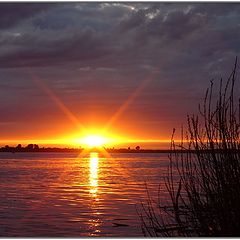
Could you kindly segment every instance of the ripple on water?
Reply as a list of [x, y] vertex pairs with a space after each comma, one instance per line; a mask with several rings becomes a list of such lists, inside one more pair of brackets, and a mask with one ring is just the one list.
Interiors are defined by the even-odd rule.
[[156, 192], [163, 173], [167, 160], [167, 155], [161, 154], [156, 155], [148, 154], [113, 154], [111, 158], [98, 158], [95, 154], [93, 158], [77, 158], [72, 154], [45, 154], [41, 153], [7, 154], [0, 154], [0, 194], [2, 197], [0, 201], [0, 236], [9, 237], [17, 236], [26, 237], [87, 237], [91, 236], [114, 237], [141, 237], [142, 233], [140, 227], [139, 219], [136, 212], [136, 204], [140, 204], [146, 197], [145, 180], [149, 185], [149, 189]]

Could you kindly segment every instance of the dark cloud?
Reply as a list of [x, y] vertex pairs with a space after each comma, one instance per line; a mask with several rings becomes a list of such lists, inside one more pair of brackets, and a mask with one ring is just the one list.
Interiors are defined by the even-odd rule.
[[[238, 23], [239, 17], [236, 4], [155, 4], [146, 4], [94, 3], [73, 3], [69, 4], [49, 4], [45, 5], [37, 4], [26, 4], [26, 9], [21, 11], [22, 7], [17, 12], [25, 18], [24, 22], [16, 27], [2, 32], [0, 42], [4, 49], [0, 50], [0, 67], [29, 66], [46, 66], [72, 62], [78, 62], [85, 67], [104, 63], [104, 67], [116, 67], [138, 65], [166, 65], [166, 68], [172, 68], [169, 59], [177, 60], [181, 57], [192, 59], [196, 57], [214, 56], [217, 47], [220, 45], [222, 53], [231, 51], [238, 52]], [[14, 14], [19, 5], [8, 3], [6, 12]], [[181, 54], [185, 47], [190, 54]], [[221, 25], [221, 20], [225, 17], [226, 22]], [[201, 41], [206, 42], [203, 47]], [[176, 54], [181, 56], [176, 59]], [[16, 22], [20, 20], [16, 17]]]
[[[141, 125], [141, 115], [146, 116], [145, 122], [168, 122], [172, 124], [179, 116], [183, 116], [194, 108], [201, 99], [210, 79], [226, 76], [229, 72], [236, 56], [240, 51], [240, 4], [236, 3], [144, 3], [75, 3], [0, 3], [0, 66], [2, 99], [7, 103], [7, 108], [1, 100], [0, 108], [6, 112], [5, 120], [13, 121], [15, 108], [19, 106], [18, 98], [22, 99], [22, 103], [26, 102], [26, 109], [34, 109], [34, 115], [29, 117], [44, 115], [44, 111], [50, 112], [52, 107], [47, 105], [49, 98], [42, 89], [37, 88], [28, 73], [29, 69], [59, 95], [74, 112], [78, 112], [80, 103], [82, 116], [92, 109], [108, 118], [118, 109], [121, 105], [146, 79], [150, 79], [144, 90], [129, 106], [125, 117], [130, 116], [133, 122], [137, 118], [136, 128]], [[19, 117], [25, 120], [27, 111], [22, 106], [20, 111], [16, 112]], [[42, 102], [41, 108], [35, 109]], [[141, 112], [140, 116], [133, 111]], [[28, 103], [27, 99], [35, 99]], [[53, 115], [59, 114], [52, 110]], [[10, 120], [7, 115], [11, 116]]]
[[[8, 42], [11, 44], [9, 48], [13, 47], [16, 50], [7, 52], [0, 57], [0, 63], [1, 67], [11, 67], [44, 66], [55, 65], [72, 61], [77, 61], [84, 62], [90, 59], [95, 59], [102, 55], [106, 54], [111, 50], [107, 48], [106, 42], [96, 36], [94, 36], [94, 32], [90, 29], [86, 29], [75, 32], [71, 32], [67, 37], [62, 35], [61, 31], [54, 34], [50, 33], [47, 35], [41, 35], [37, 32], [34, 34], [24, 33]], [[49, 32], [45, 32], [46, 34]]]
[[17, 24], [18, 24], [25, 19], [26, 19], [35, 15], [36, 14], [46, 10], [54, 6], [53, 4], [49, 3], [30, 3], [32, 4], [26, 3], [0, 3], [0, 29], [9, 29], [7, 28], [12, 27]]

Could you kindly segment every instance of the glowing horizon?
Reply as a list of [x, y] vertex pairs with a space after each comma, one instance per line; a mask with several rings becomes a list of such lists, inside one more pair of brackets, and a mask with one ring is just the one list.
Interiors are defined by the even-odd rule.
[[[180, 129], [182, 125], [187, 124], [187, 115], [198, 113], [198, 106], [204, 98], [204, 92], [210, 81], [226, 75], [226, 71], [232, 64], [238, 51], [235, 43], [229, 38], [221, 38], [222, 34], [230, 36], [238, 30], [238, 12], [233, 4], [221, 5], [221, 11], [216, 11], [216, 5], [209, 5], [209, 12], [198, 4], [189, 6], [184, 3], [180, 5], [156, 3], [133, 4], [133, 10], [125, 4], [107, 4], [97, 3], [93, 5], [87, 3], [75, 5], [71, 3], [43, 5], [38, 3], [8, 4], [1, 5], [3, 22], [1, 33], [3, 37], [2, 47], [0, 51], [1, 63], [0, 139], [0, 143], [7, 144], [28, 143], [33, 141], [39, 144], [77, 145], [83, 136], [91, 134], [103, 135], [114, 140], [105, 144], [117, 144], [121, 142], [169, 142], [173, 128]], [[224, 47], [216, 52], [215, 42]], [[138, 13], [141, 13], [141, 21], [136, 22]], [[89, 133], [90, 128], [95, 128], [97, 133]], [[212, 41], [206, 41], [206, 33]], [[199, 13], [201, 17], [197, 17], [192, 12]], [[184, 50], [191, 48], [190, 53]], [[60, 22], [59, 17], [65, 20]], [[176, 135], [176, 139], [181, 137]]]
[[[61, 139], [1, 139], [0, 142], [0, 146], [2, 147], [6, 145], [9, 145], [14, 146], [18, 144], [26, 145], [31, 144], [37, 144], [41, 146], [48, 147], [56, 146], [63, 147], [81, 147], [85, 148], [90, 146], [87, 146], [92, 144], [84, 143], [84, 138], [63, 138]], [[120, 138], [116, 139], [110, 138], [106, 138], [103, 143], [99, 144], [96, 144], [96, 148], [100, 145], [104, 147], [116, 147], [120, 146], [124, 144], [128, 144], [143, 143], [143, 147], [145, 142], [146, 143], [169, 143], [171, 139], [124, 139]], [[176, 139], [176, 143], [177, 142], [181, 140]], [[93, 143], [92, 147], [95, 147]]]

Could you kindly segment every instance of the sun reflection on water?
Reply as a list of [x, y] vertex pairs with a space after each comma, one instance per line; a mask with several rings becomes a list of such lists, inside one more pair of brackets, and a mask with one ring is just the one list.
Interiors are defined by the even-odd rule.
[[90, 186], [90, 193], [94, 195], [95, 198], [98, 190], [98, 168], [99, 160], [98, 153], [93, 152], [91, 153], [90, 154], [89, 168], [90, 170], [89, 178]]
[[89, 163], [89, 193], [91, 194], [92, 198], [92, 202], [91, 206], [92, 210], [93, 218], [92, 218], [88, 220], [89, 222], [91, 231], [90, 236], [99, 236], [97, 235], [101, 232], [99, 228], [101, 225], [101, 221], [98, 216], [100, 214], [98, 210], [98, 200], [99, 202], [98, 195], [98, 185], [99, 165], [99, 158], [98, 153], [94, 152], [92, 152], [91, 154], [90, 152]]

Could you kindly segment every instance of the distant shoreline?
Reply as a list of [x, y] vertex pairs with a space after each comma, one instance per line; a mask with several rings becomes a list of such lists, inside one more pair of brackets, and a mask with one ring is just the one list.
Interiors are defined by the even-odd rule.
[[[68, 148], [45, 148], [31, 149], [23, 148], [19, 149], [12, 147], [2, 147], [1, 149], [0, 147], [0, 152], [16, 153], [20, 152], [21, 153], [80, 153], [84, 151], [86, 149]], [[174, 150], [168, 149], [138, 149], [140, 150], [132, 149], [127, 149], [123, 148], [117, 149], [110, 149], [104, 148], [104, 150], [108, 153], [195, 153], [198, 151], [194, 150], [184, 150], [178, 149]], [[97, 152], [101, 153], [103, 149], [99, 148], [94, 148], [90, 149], [87, 149], [87, 151], [88, 152]], [[211, 153], [211, 150], [201, 150], [201, 152]], [[224, 150], [218, 150], [220, 151], [218, 152], [222, 151]], [[231, 152], [233, 151], [229, 150], [227, 150]]]
[[[17, 152], [25, 153], [29, 152], [30, 153], [80, 153], [86, 150], [89, 152], [102, 152], [102, 149], [100, 148], [86, 149], [66, 148], [46, 148], [32, 149], [28, 149], [22, 148], [24, 149], [6, 148], [0, 148], [0, 152], [19, 153]], [[104, 149], [106, 152], [111, 153], [168, 153], [172, 152], [171, 150], [163, 149], [142, 149], [138, 150], [132, 149], [126, 149], [120, 148], [122, 149]]]

